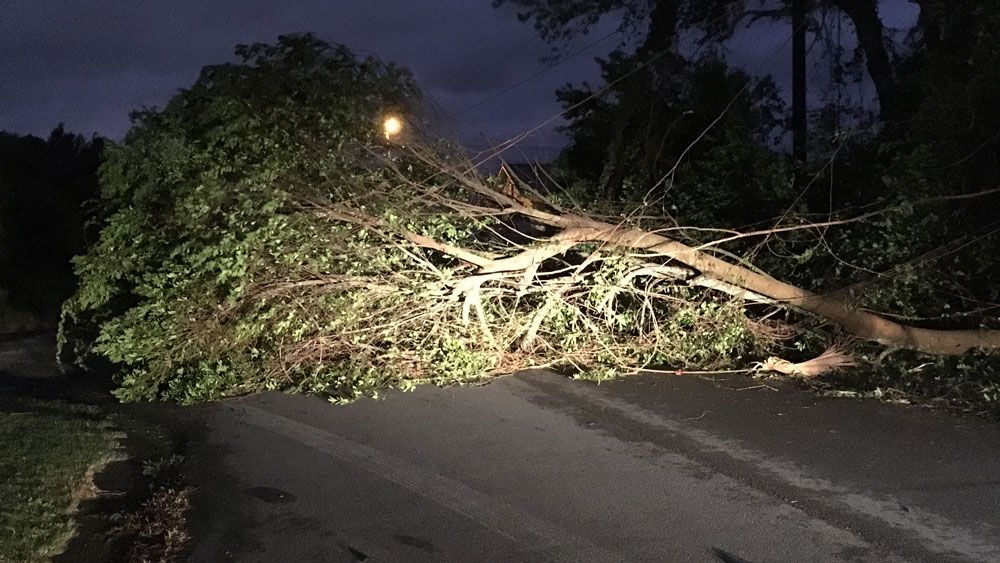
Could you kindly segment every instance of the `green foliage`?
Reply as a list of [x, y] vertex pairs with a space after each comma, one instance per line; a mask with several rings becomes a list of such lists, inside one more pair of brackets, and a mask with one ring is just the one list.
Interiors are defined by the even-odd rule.
[[490, 366], [491, 362], [482, 352], [472, 350], [461, 340], [448, 338], [444, 340], [439, 347], [434, 349], [431, 359], [431, 365], [437, 377], [443, 382], [461, 382], [473, 380], [482, 376]]
[[[390, 387], [409, 389], [417, 382], [456, 383], [478, 379], [500, 367], [507, 343], [483, 338], [480, 327], [463, 319], [463, 302], [448, 297], [458, 261], [429, 250], [401, 244], [401, 229], [474, 250], [496, 245], [488, 230], [499, 223], [495, 218], [457, 215], [418, 198], [399, 174], [427, 178], [428, 167], [418, 159], [392, 154], [378, 137], [379, 116], [390, 110], [418, 119], [419, 95], [407, 72], [371, 59], [359, 60], [342, 47], [331, 47], [307, 35], [282, 37], [277, 44], [239, 47], [242, 63], [207, 67], [193, 87], [182, 91], [161, 110], [144, 110], [122, 144], [110, 148], [101, 171], [100, 212], [105, 219], [98, 241], [75, 264], [81, 288], [65, 305], [61, 335], [62, 353], [80, 363], [108, 361], [117, 369], [119, 398], [126, 401], [164, 399], [189, 403], [263, 390], [288, 390], [326, 395], [333, 402], [348, 401]], [[367, 217], [359, 223], [328, 217], [345, 209]], [[443, 178], [433, 189], [435, 195], [453, 194], [457, 188]], [[487, 301], [484, 310], [500, 319], [503, 311]]]
[[[315, 320], [296, 310], [275, 306], [239, 306], [253, 288], [315, 274], [392, 267], [384, 258], [361, 261], [357, 254], [340, 254], [336, 243], [345, 239], [358, 248], [366, 248], [365, 234], [338, 231], [311, 214], [298, 211], [302, 201], [350, 198], [386, 180], [363, 166], [368, 148], [377, 146], [375, 125], [381, 112], [411, 108], [418, 95], [407, 72], [372, 59], [358, 60], [344, 47], [331, 47], [309, 35], [283, 36], [276, 45], [256, 44], [237, 48], [242, 63], [206, 67], [195, 84], [177, 95], [161, 110], [149, 109], [134, 114], [135, 125], [121, 145], [110, 147], [101, 170], [100, 213], [105, 219], [100, 236], [87, 255], [75, 260], [81, 288], [65, 306], [61, 338], [72, 343], [79, 362], [91, 355], [108, 359], [122, 369], [120, 397], [129, 400], [163, 397], [188, 402], [276, 385], [256, 376], [274, 361], [284, 339], [301, 339], [316, 329]], [[235, 322], [222, 322], [221, 316], [238, 307]]]

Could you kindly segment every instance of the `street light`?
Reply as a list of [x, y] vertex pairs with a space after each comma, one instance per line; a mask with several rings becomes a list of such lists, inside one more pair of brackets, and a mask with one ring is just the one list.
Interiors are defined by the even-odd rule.
[[391, 138], [400, 134], [403, 128], [403, 123], [401, 119], [396, 116], [387, 116], [383, 123], [383, 131], [387, 140], [391, 140]]

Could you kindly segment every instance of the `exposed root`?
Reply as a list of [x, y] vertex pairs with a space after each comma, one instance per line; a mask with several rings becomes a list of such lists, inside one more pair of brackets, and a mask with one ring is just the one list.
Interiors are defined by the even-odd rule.
[[760, 370], [781, 373], [789, 376], [805, 378], [814, 378], [839, 369], [857, 366], [857, 360], [843, 351], [837, 346], [832, 346], [815, 358], [799, 363], [795, 363], [773, 356], [766, 359], [760, 366]]

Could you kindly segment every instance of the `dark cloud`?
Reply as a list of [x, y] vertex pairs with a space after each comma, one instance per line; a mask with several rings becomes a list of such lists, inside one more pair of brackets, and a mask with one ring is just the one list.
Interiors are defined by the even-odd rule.
[[[223, 0], [183, 1], [0, 1], [0, 129], [44, 135], [60, 120], [71, 130], [120, 138], [128, 128], [128, 112], [139, 107], [163, 104], [178, 89], [192, 84], [202, 66], [232, 60], [235, 44], [274, 40], [281, 33], [311, 31], [329, 42], [344, 43], [360, 55], [373, 55], [409, 67], [434, 102], [451, 130], [464, 141], [474, 144], [506, 139], [559, 113], [553, 90], [567, 82], [594, 78], [598, 72], [592, 58], [612, 47], [614, 42], [598, 45], [537, 78], [486, 103], [478, 104], [545, 67], [551, 47], [539, 39], [532, 26], [520, 23], [510, 9], [493, 10], [490, 0], [305, 0], [288, 2]], [[524, 145], [544, 147], [562, 144], [555, 120]]]

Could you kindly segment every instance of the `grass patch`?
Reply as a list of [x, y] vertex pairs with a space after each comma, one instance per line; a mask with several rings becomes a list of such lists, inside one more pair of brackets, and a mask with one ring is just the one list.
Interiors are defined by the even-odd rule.
[[61, 402], [14, 399], [0, 404], [0, 524], [0, 561], [35, 561], [47, 559], [61, 552], [73, 534], [75, 525], [73, 513], [80, 501], [93, 497], [96, 493], [92, 480], [94, 472], [117, 456], [118, 437], [107, 418], [95, 408]]

